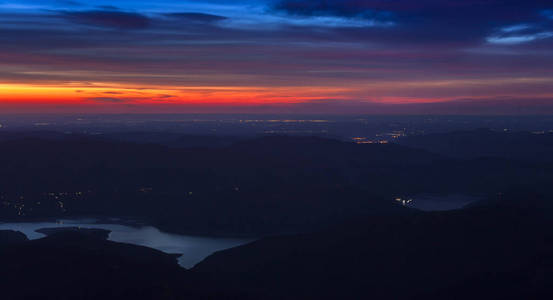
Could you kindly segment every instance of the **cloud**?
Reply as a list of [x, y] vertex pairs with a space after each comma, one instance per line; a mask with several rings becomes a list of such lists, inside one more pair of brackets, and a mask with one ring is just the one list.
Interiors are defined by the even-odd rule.
[[86, 100], [103, 103], [122, 103], [128, 101], [127, 99], [118, 98], [112, 97], [93, 97], [91, 98], [86, 98]]
[[142, 29], [148, 27], [151, 22], [150, 18], [144, 15], [136, 13], [118, 11], [108, 10], [93, 10], [89, 11], [73, 11], [63, 12], [62, 16], [71, 22], [99, 27], [103, 27], [121, 29]]
[[198, 22], [207, 23], [219, 21], [227, 19], [227, 17], [216, 15], [203, 13], [189, 12], [173, 12], [171, 13], [167, 13], [163, 14], [164, 16], [177, 19], [189, 21], [194, 22]]
[[101, 5], [96, 7], [102, 10], [119, 10], [119, 8], [115, 6], [111, 5]]
[[548, 10], [544, 10], [541, 12], [542, 16], [543, 16], [549, 19], [553, 20], [553, 9], [546, 9]]
[[[430, 16], [446, 18], [454, 17], [458, 19], [462, 18], [466, 19], [466, 23], [488, 16], [494, 16], [500, 19], [509, 20], [528, 17], [530, 15], [536, 15], [540, 10], [546, 12], [551, 6], [550, 1], [542, 0], [529, 0], [524, 2], [517, 0], [421, 0], [417, 1], [407, 0], [366, 0], [362, 1], [356, 0], [278, 0], [274, 6], [275, 9], [285, 11], [292, 14], [307, 15], [357, 16], [361, 15], [372, 16], [380, 14], [403, 16], [426, 17]], [[473, 15], [467, 16], [462, 13], [468, 11], [472, 11]]]
[[527, 30], [532, 28], [532, 26], [527, 24], [519, 24], [515, 25], [507, 26], [500, 29], [502, 30], [500, 31], [509, 33], [512, 32], [518, 32]]
[[[390, 99], [401, 96], [415, 101], [442, 98], [481, 97], [503, 95], [532, 98], [553, 95], [550, 82], [539, 86], [529, 81], [513, 86], [506, 77], [534, 79], [551, 75], [550, 67], [553, 62], [553, 23], [544, 8], [544, 1], [446, 0], [344, 0], [310, 1], [274, 0], [279, 3], [257, 1], [252, 9], [248, 1], [188, 1], [184, 2], [146, 1], [99, 0], [79, 7], [58, 5], [56, 0], [55, 5], [33, 10], [6, 9], [0, 13], [0, 82], [57, 85], [91, 83], [138, 88], [152, 86], [159, 88], [159, 99], [165, 99], [170, 93], [163, 90], [185, 90], [189, 87], [214, 87], [205, 97], [212, 99], [232, 93], [236, 101], [274, 101], [285, 99], [301, 101], [312, 96], [345, 99], [327, 110], [341, 107], [345, 110], [352, 105], [368, 108], [368, 104], [356, 103], [354, 99]], [[123, 94], [86, 94], [100, 97], [85, 101], [90, 105], [117, 103], [143, 103], [142, 98], [118, 98]], [[200, 99], [185, 94], [183, 99], [170, 98], [167, 102], [196, 101]], [[434, 83], [427, 86], [419, 84], [405, 85], [414, 79]], [[29, 0], [20, 3], [41, 4], [50, 0]], [[97, 7], [111, 3], [118, 6], [119, 10]], [[474, 81], [474, 85], [456, 84], [463, 79]], [[440, 105], [420, 105], [420, 112]], [[340, 92], [320, 92], [321, 87], [331, 88]], [[242, 93], [242, 86], [255, 92]], [[500, 83], [496, 85], [486, 84], [490, 79]], [[464, 101], [460, 106], [477, 106]], [[370, 104], [376, 109], [381, 106]]]
[[492, 36], [487, 38], [487, 42], [494, 44], [507, 45], [511, 45], [525, 43], [549, 38], [553, 37], [553, 32], [539, 32], [539, 33], [519, 35], [499, 36]]
[[491, 44], [504, 45], [513, 45], [527, 43], [540, 40], [547, 39], [553, 37], [553, 28], [549, 28], [548, 24], [540, 23], [542, 24], [519, 24], [511, 25], [500, 28], [493, 34], [487, 37], [486, 41]]
[[356, 16], [369, 16], [377, 13], [377, 6], [372, 4], [371, 1], [353, 1], [349, 0], [333, 1], [325, 1], [317, 0], [313, 1], [303, 0], [283, 0], [275, 4], [274, 8], [291, 14], [302, 15], [322, 15], [345, 16], [349, 17]]
[[58, 0], [59, 4], [61, 4], [65, 6], [83, 6], [84, 4], [80, 2], [76, 1], [68, 0]]
[[345, 114], [381, 114], [386, 115], [393, 114], [422, 115], [420, 114], [453, 115], [517, 115], [521, 114], [536, 115], [548, 115], [553, 113], [553, 98], [540, 98], [491, 97], [487, 98], [462, 98], [439, 102], [427, 103], [391, 104], [352, 100], [338, 100], [334, 99], [318, 100], [302, 103], [277, 107], [259, 107], [260, 110], [264, 109], [268, 111], [275, 110], [286, 113], [309, 113], [324, 114], [328, 113]]
[[394, 25], [395, 21], [392, 13], [388, 11], [374, 9], [369, 5], [362, 1], [353, 1], [349, 0], [341, 1], [314, 1], [292, 0], [284, 0], [276, 3], [271, 9], [277, 13], [284, 12], [290, 16], [284, 20], [291, 25], [302, 26], [329, 27], [361, 28], [366, 27], [386, 27]]
[[[455, 41], [459, 43], [467, 42], [476, 43], [483, 40], [490, 33], [499, 27], [516, 31], [524, 29], [521, 24], [537, 22], [542, 22], [546, 13], [551, 6], [550, 1], [540, 0], [521, 1], [517, 0], [421, 0], [417, 1], [407, 0], [292, 0], [280, 0], [272, 7], [275, 11], [297, 16], [327, 16], [354, 18], [360, 18], [396, 24], [394, 32], [386, 33], [387, 38], [396, 42], [407, 41], [412, 42], [413, 40], [425, 43], [433, 41]], [[552, 24], [543, 24], [549, 28]]]

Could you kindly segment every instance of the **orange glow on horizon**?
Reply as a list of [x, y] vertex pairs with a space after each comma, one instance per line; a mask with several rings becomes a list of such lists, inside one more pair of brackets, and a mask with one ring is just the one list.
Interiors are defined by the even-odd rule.
[[94, 83], [81, 84], [73, 83], [69, 83], [61, 85], [0, 84], [0, 102], [16, 104], [35, 103], [58, 103], [71, 104], [102, 103], [106, 104], [113, 103], [158, 104], [230, 104], [234, 105], [265, 104], [290, 104], [313, 100], [331, 98], [335, 99], [342, 98], [338, 95], [347, 91], [347, 89], [326, 87], [235, 87], [213, 86], [176, 87], [160, 86], [126, 86], [118, 84]]
[[[70, 111], [102, 111], [109, 112], [142, 111], [147, 112], [156, 110], [171, 112], [176, 110], [187, 111], [237, 111], [233, 108], [247, 110], [253, 108], [266, 107], [269, 112], [271, 107], [287, 107], [288, 111], [295, 112], [295, 104], [323, 104], [322, 110], [329, 113], [335, 112], [337, 106], [343, 106], [346, 111], [357, 112], [365, 106], [369, 112], [375, 107], [384, 105], [391, 109], [398, 109], [404, 105], [417, 104], [429, 104], [455, 102], [474, 103], [489, 101], [496, 103], [516, 97], [523, 99], [528, 97], [527, 90], [531, 89], [533, 99], [553, 99], [553, 93], [549, 87], [553, 82], [553, 78], [506, 78], [502, 80], [417, 80], [395, 81], [358, 81], [321, 82], [317, 85], [303, 86], [220, 86], [214, 85], [180, 86], [154, 84], [146, 85], [133, 83], [81, 81], [70, 82], [14, 83], [0, 83], [0, 112], [12, 111], [17, 112], [36, 111], [40, 112], [61, 110]], [[311, 112], [314, 106], [304, 106], [304, 111]]]

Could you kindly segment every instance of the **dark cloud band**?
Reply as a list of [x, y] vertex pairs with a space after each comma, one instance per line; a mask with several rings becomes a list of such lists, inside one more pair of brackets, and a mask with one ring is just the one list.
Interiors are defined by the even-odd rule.
[[94, 10], [90, 11], [79, 11], [63, 12], [62, 16], [71, 22], [93, 26], [123, 29], [141, 29], [146, 28], [150, 25], [151, 21], [147, 16], [141, 14], [108, 10]]

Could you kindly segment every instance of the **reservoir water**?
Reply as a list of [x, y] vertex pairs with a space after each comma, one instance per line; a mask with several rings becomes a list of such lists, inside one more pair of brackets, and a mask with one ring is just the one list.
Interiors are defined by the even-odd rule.
[[190, 236], [166, 233], [152, 226], [145, 226], [139, 227], [115, 224], [101, 224], [92, 219], [85, 220], [61, 220], [54, 222], [12, 223], [0, 223], [0, 230], [10, 230], [19, 231], [25, 234], [30, 239], [36, 239], [44, 237], [45, 235], [34, 231], [43, 228], [81, 227], [84, 228], [97, 228], [110, 230], [109, 240], [116, 242], [132, 244], [153, 248], [167, 253], [176, 254], [181, 254], [178, 260], [179, 264], [185, 268], [190, 268], [214, 252], [238, 246], [249, 242], [253, 240], [241, 239], [217, 238]]
[[442, 195], [420, 194], [407, 199], [406, 206], [418, 209], [424, 211], [445, 211], [449, 210], [460, 209], [469, 204], [485, 199], [483, 196], [476, 196], [455, 194], [447, 195]]

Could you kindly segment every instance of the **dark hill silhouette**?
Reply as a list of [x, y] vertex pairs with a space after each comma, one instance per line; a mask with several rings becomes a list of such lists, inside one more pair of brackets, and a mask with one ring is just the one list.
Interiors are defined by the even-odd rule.
[[47, 139], [28, 138], [3, 140], [0, 144], [0, 175], [2, 204], [0, 208], [0, 219], [15, 220], [52, 217], [105, 216], [126, 216], [139, 219], [168, 231], [191, 234], [254, 236], [312, 231], [358, 216], [404, 213], [403, 209], [392, 203], [394, 196], [422, 193], [458, 194], [495, 194], [505, 190], [514, 184], [524, 184], [536, 188], [548, 185], [553, 179], [553, 164], [548, 164], [495, 157], [472, 159], [452, 159], [426, 151], [393, 144], [375, 144], [363, 145], [315, 137], [271, 136], [239, 141], [227, 147], [195, 148], [175, 148], [153, 144], [140, 144], [72, 135], [63, 138]]
[[185, 135], [177, 133], [165, 132], [138, 132], [130, 132], [110, 133], [101, 135], [101, 138], [116, 141], [121, 141], [144, 144], [145, 143], [162, 145], [174, 148], [218, 148], [227, 147], [240, 140], [247, 139], [247, 137], [223, 136], [191, 135], [189, 134]]
[[458, 211], [427, 213], [353, 221], [323, 232], [312, 234], [266, 238], [250, 244], [219, 252], [209, 257], [194, 268], [194, 272], [208, 275], [220, 284], [238, 288], [263, 298], [272, 296], [276, 299], [442, 299], [547, 299], [553, 295], [551, 275], [553, 263], [553, 211], [551, 202], [527, 194], [497, 203], [493, 202]]
[[[16, 238], [9, 244], [0, 244], [0, 268], [2, 299], [272, 299], [542, 299], [550, 299], [553, 294], [553, 217], [553, 201], [523, 191], [520, 195], [514, 193], [461, 210], [352, 220], [316, 233], [265, 238], [247, 245], [219, 252], [209, 257], [190, 271], [178, 267], [174, 256], [143, 247], [107, 241], [98, 235], [75, 230], [61, 230], [39, 240], [28, 241], [24, 238]], [[0, 237], [15, 233], [0, 231]]]
[[408, 148], [392, 144], [358, 144], [317, 137], [266, 136], [265, 137], [238, 142], [229, 147], [233, 155], [246, 154], [248, 159], [257, 159], [261, 160], [270, 158], [276, 163], [287, 163], [291, 165], [305, 163], [328, 167], [347, 166], [353, 164], [369, 167], [407, 165], [420, 165], [440, 161], [441, 157], [422, 150]]
[[493, 157], [553, 163], [553, 133], [547, 133], [513, 132], [509, 131], [505, 132], [495, 131], [485, 129], [462, 131], [408, 137], [399, 140], [400, 144], [412, 147], [423, 149], [446, 156], [469, 159], [484, 157]]
[[[82, 215], [125, 215], [142, 218], [166, 230], [190, 233], [225, 235], [259, 235], [310, 230], [343, 220], [352, 215], [362, 215], [401, 210], [387, 198], [379, 195], [387, 181], [398, 176], [389, 166], [414, 171], [422, 165], [432, 163], [436, 155], [395, 145], [359, 145], [326, 139], [305, 137], [268, 137], [238, 143], [226, 148], [193, 148], [181, 149], [149, 144], [139, 144], [92, 139], [80, 136], [71, 136], [64, 140], [29, 138], [5, 141], [0, 144], [0, 177], [8, 193], [18, 201], [22, 197], [29, 200], [26, 207], [34, 206], [32, 211], [25, 211], [31, 217]], [[54, 191], [82, 191], [84, 196], [65, 198], [63, 210], [59, 209], [59, 199], [44, 200], [44, 194]], [[19, 218], [19, 210], [10, 210], [18, 215], [13, 217]], [[21, 195], [19, 191], [25, 191], [27, 195]]]
[[69, 136], [64, 139], [48, 139], [29, 137], [18, 139], [9, 139], [2, 142], [0, 161], [9, 165], [37, 168], [47, 167], [88, 168], [97, 166], [142, 168], [147, 167], [217, 167], [221, 166], [238, 167], [249, 167], [255, 164], [276, 163], [292, 160], [298, 167], [311, 165], [316, 161], [320, 166], [331, 167], [348, 160], [364, 164], [394, 164], [399, 162], [406, 164], [421, 164], [441, 159], [440, 157], [427, 152], [394, 145], [359, 145], [352, 143], [314, 137], [296, 137], [280, 136], [266, 137], [238, 142], [228, 147], [215, 149], [207, 148], [171, 148], [156, 144], [140, 144], [99, 139], [82, 136]]
[[[107, 241], [107, 232], [72, 229], [41, 231], [50, 234], [46, 238], [29, 241], [22, 233], [0, 230], [0, 287], [2, 299], [398, 299], [551, 299], [553, 295], [553, 193], [550, 187], [553, 180], [553, 166], [548, 135], [475, 131], [408, 138], [406, 144], [364, 145], [314, 137], [267, 136], [212, 147], [200, 138], [195, 146], [183, 148], [169, 144], [178, 137], [152, 137], [143, 143], [135, 143], [137, 136], [126, 139], [53, 134], [0, 136], [0, 220], [30, 220], [51, 217], [106, 216], [128, 216], [166, 231], [210, 235], [266, 236], [253, 243], [213, 254], [190, 271], [178, 267], [175, 256], [148, 248]], [[393, 197], [418, 193], [459, 193], [492, 195], [489, 200], [473, 204], [461, 210], [425, 213], [395, 205]], [[510, 191], [513, 186], [524, 186], [519, 192]]]
[[28, 240], [25, 234], [24, 234], [20, 232], [7, 230], [1, 230], [0, 233], [0, 247], [7, 246], [14, 244], [23, 242]]
[[[197, 277], [193, 279], [188, 271], [179, 267], [174, 256], [150, 248], [108, 241], [95, 235], [77, 231], [68, 230], [51, 234], [45, 238], [29, 241], [21, 241], [5, 246], [0, 245], [0, 275], [2, 279], [0, 283], [1, 298], [6, 300], [49, 299], [69, 300], [100, 299], [140, 299], [248, 299], [234, 294], [230, 291], [225, 291], [224, 297], [214, 297], [220, 292], [217, 287], [208, 285]], [[6, 233], [0, 231], [0, 237]]]

